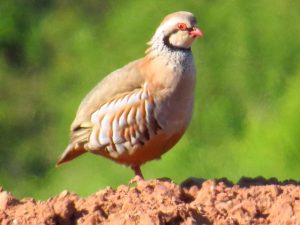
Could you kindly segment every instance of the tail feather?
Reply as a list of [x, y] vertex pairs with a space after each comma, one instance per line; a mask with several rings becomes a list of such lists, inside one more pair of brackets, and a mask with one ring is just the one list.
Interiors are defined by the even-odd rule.
[[71, 160], [77, 157], [86, 152], [83, 146], [78, 146], [76, 149], [75, 146], [73, 144], [69, 144], [59, 159], [56, 164], [58, 166]]
[[88, 142], [91, 129], [85, 128], [81, 128], [83, 129], [78, 129], [72, 132], [71, 134], [70, 143], [65, 150], [59, 159], [56, 164], [58, 166], [71, 160], [77, 157], [86, 152], [84, 145]]

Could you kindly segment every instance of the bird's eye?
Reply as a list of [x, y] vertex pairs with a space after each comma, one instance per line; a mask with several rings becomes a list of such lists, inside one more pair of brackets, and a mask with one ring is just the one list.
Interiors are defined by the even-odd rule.
[[187, 25], [184, 23], [178, 23], [177, 26], [178, 29], [183, 31], [186, 30], [187, 30]]

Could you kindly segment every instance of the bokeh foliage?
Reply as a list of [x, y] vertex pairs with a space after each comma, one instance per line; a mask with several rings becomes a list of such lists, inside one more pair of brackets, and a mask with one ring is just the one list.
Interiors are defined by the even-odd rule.
[[110, 72], [135, 59], [142, 56], [148, 41], [162, 18], [167, 14], [174, 11], [185, 10], [193, 12], [198, 17], [199, 25], [206, 35], [194, 45], [193, 49], [198, 71], [195, 111], [190, 128], [179, 144], [159, 161], [150, 162], [142, 168], [146, 178], [153, 178], [167, 176], [178, 182], [190, 176], [208, 178], [227, 177], [235, 182], [242, 176], [272, 176], [282, 179], [300, 179], [300, 88], [300, 39], [299, 20], [300, 2], [292, 0], [256, 0], [252, 1], [236, 0], [223, 1], [219, 0], [153, 1], [90, 0], [86, 1], [54, 0], [2, 0], [0, 6], [0, 184], [19, 197], [30, 196], [45, 198], [67, 189], [86, 195], [108, 185], [112, 186], [127, 183], [133, 173], [128, 169], [102, 158], [87, 154], [62, 167], [54, 168], [55, 161], [67, 144], [69, 127], [79, 103], [86, 93], [102, 78]]

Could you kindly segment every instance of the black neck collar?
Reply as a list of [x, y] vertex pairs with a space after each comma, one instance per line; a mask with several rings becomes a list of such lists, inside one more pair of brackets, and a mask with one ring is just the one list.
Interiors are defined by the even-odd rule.
[[179, 47], [172, 45], [169, 40], [170, 36], [166, 36], [163, 38], [163, 42], [166, 47], [172, 51], [176, 51], [187, 52], [191, 52], [191, 48], [187, 48]]

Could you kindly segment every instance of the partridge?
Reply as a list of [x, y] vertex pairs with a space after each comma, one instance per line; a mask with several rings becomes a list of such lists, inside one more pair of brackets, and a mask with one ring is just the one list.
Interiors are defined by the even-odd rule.
[[89, 152], [103, 156], [121, 164], [129, 166], [133, 169], [135, 175], [143, 179], [140, 166], [150, 160], [157, 159], [176, 144], [186, 130], [191, 119], [193, 108], [195, 80], [195, 67], [191, 47], [196, 38], [203, 35], [196, 25], [196, 19], [191, 12], [180, 11], [170, 14], [165, 17], [148, 43], [149, 47], [144, 57], [130, 63], [111, 73], [98, 83], [83, 100], [79, 107], [75, 118], [71, 126], [70, 143], [58, 161], [57, 165], [67, 162], [84, 153]]

